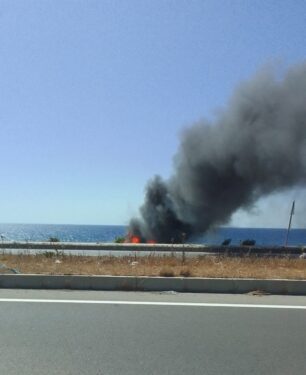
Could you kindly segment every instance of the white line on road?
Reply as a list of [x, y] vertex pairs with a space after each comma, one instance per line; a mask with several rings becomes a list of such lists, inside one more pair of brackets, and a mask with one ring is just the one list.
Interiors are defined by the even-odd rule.
[[111, 305], [130, 305], [153, 306], [170, 306], [193, 307], [218, 307], [251, 308], [274, 309], [299, 309], [306, 310], [306, 306], [300, 305], [282, 305], [250, 304], [211, 303], [203, 303], [181, 302], [170, 302], [148, 301], [127, 301], [105, 300], [84, 300], [42, 299], [20, 299], [4, 298], [0, 298], [0, 302], [35, 303], [49, 303], [72, 304], [76, 304]]

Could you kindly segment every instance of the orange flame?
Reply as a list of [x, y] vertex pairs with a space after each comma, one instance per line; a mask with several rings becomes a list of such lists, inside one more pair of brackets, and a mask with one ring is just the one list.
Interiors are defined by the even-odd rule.
[[134, 235], [130, 237], [130, 242], [133, 243], [140, 243], [140, 237]]

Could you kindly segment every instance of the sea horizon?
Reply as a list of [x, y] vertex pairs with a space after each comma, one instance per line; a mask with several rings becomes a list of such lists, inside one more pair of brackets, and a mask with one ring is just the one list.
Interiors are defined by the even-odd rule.
[[[48, 241], [52, 236], [64, 242], [113, 242], [116, 238], [126, 236], [128, 225], [94, 224], [49, 224], [45, 223], [41, 224], [19, 223], [0, 223], [0, 233], [2, 240], [15, 241]], [[287, 233], [287, 228], [247, 227], [219, 226], [221, 227], [211, 229], [205, 233], [190, 237], [187, 242], [189, 243], [219, 245], [226, 239], [230, 239], [231, 245], [237, 245], [246, 239], [250, 239], [255, 241], [257, 245], [284, 245]], [[302, 245], [306, 244], [306, 228], [291, 228], [288, 240], [288, 245]]]

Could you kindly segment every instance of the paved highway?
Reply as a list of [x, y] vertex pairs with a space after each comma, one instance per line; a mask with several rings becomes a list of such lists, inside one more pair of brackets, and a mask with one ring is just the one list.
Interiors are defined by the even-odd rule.
[[157, 293], [43, 291], [0, 290], [0, 374], [12, 375], [77, 374], [100, 375], [199, 374], [270, 374], [304, 374], [306, 370], [306, 297], [187, 294]]

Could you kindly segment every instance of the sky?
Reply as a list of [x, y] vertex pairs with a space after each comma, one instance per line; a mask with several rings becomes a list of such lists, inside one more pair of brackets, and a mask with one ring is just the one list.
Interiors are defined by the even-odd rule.
[[[171, 175], [173, 159], [182, 130], [200, 119], [213, 117], [216, 112], [226, 104], [232, 92], [240, 82], [249, 78], [264, 65], [273, 64], [284, 67], [305, 61], [306, 16], [306, 2], [297, 0], [258, 1], [218, 0], [135, 1], [111, 0], [0, 0], [0, 161], [1, 165], [0, 202], [0, 223], [11, 223], [127, 224], [131, 216], [137, 214], [148, 179], [158, 173], [166, 179]], [[286, 226], [292, 199], [296, 199], [296, 225], [305, 226], [305, 191], [298, 189], [261, 200], [250, 212], [236, 212], [230, 224], [238, 226]]]

